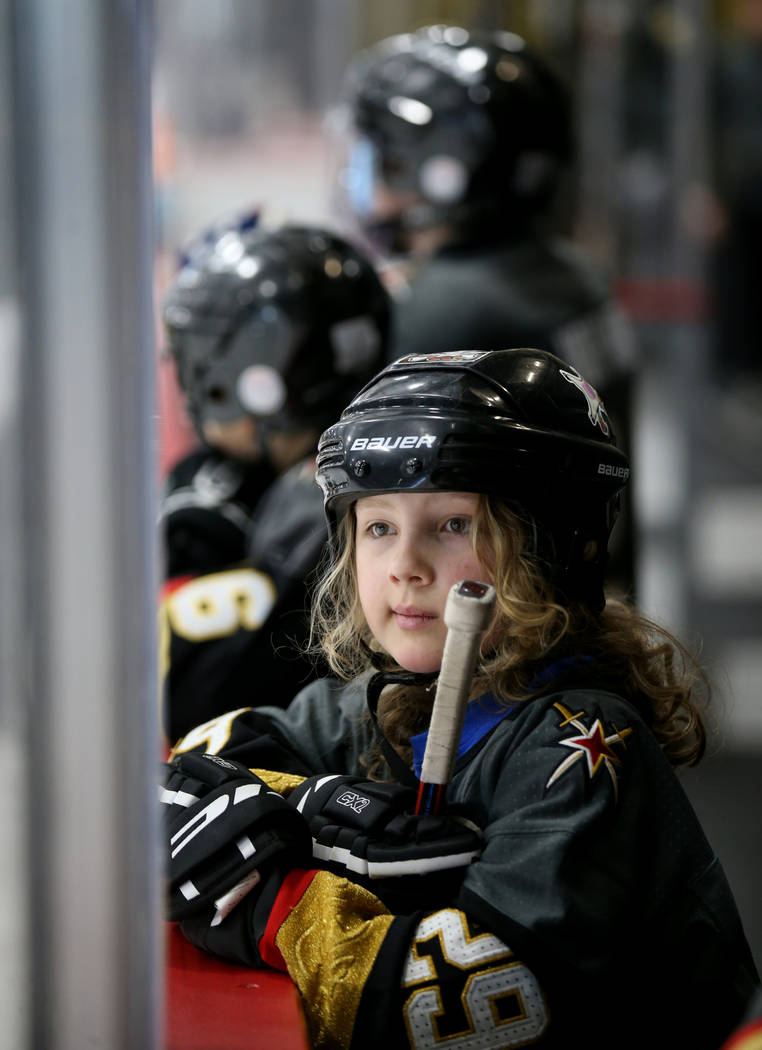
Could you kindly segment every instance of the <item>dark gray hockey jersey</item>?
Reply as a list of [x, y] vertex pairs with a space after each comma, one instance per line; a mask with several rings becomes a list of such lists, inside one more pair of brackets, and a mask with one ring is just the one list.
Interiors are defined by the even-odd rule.
[[[277, 946], [301, 992], [315, 1045], [350, 1048], [402, 1047], [471, 1050], [519, 1046], [609, 1048], [716, 1048], [738, 1020], [758, 980], [731, 890], [673, 769], [635, 709], [613, 692], [572, 687], [508, 709], [489, 696], [469, 703], [448, 801], [466, 811], [484, 831], [484, 845], [449, 902], [432, 910], [425, 877], [406, 906], [391, 913], [367, 891], [326, 870], [287, 892]], [[175, 751], [203, 750], [232, 757], [252, 768], [287, 771], [293, 774], [363, 773], [359, 760], [373, 736], [365, 710], [365, 681], [344, 685], [323, 679], [309, 685], [285, 711], [269, 707], [233, 711], [194, 729]], [[204, 946], [228, 954], [223, 924]], [[413, 739], [418, 758], [424, 741]]]
[[[310, 586], [327, 538], [322, 495], [314, 479], [314, 459], [310, 457], [263, 487], [253, 504], [240, 513], [236, 545], [218, 542], [229, 534], [230, 501], [188, 508], [185, 535], [205, 538], [206, 559], [186, 559], [164, 584], [160, 606], [160, 654], [162, 677], [162, 722], [170, 744], [201, 721], [240, 705], [266, 704], [285, 706], [304, 684], [319, 674], [319, 664], [304, 651], [309, 631]], [[174, 533], [167, 537], [171, 564]]]

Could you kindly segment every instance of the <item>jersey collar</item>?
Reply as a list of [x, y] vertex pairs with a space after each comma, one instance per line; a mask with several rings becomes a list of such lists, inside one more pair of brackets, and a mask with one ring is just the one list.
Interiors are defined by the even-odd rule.
[[[478, 743], [514, 709], [516, 705], [507, 706], [499, 702], [490, 691], [469, 703], [466, 708], [463, 727], [457, 753], [456, 762], [460, 759]], [[428, 736], [428, 731], [411, 737], [410, 741], [413, 752], [414, 772], [420, 779], [423, 757]]]

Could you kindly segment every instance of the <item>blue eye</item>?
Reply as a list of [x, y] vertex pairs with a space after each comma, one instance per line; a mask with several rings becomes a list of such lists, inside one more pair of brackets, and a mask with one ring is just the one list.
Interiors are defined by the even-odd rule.
[[387, 535], [389, 531], [389, 525], [383, 522], [371, 522], [366, 527], [366, 532], [375, 537], [381, 537]]

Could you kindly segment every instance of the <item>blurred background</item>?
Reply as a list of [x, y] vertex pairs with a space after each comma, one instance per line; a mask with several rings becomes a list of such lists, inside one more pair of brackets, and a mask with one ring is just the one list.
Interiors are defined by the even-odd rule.
[[[22, 784], [51, 714], [28, 700], [46, 631], [35, 630], [51, 584], [36, 555], [91, 564], [75, 527], [64, 545], [34, 531], [40, 507], [28, 493], [61, 480], [51, 468], [29, 475], [70, 432], [43, 422], [72, 372], [80, 378], [71, 400], [87, 414], [89, 388], [109, 390], [98, 429], [71, 437], [86, 444], [118, 429], [115, 458], [92, 474], [77, 507], [106, 505], [145, 540], [117, 580], [141, 579], [135, 632], [112, 620], [100, 625], [102, 644], [120, 646], [121, 662], [139, 662], [138, 682], [150, 682], [155, 664], [149, 610], [156, 559], [150, 529], [151, 500], [166, 469], [194, 441], [162, 344], [157, 307], [190, 237], [227, 217], [257, 210], [266, 224], [309, 220], [342, 228], [336, 205], [337, 111], [344, 67], [360, 46], [436, 21], [519, 32], [552, 62], [572, 91], [578, 159], [564, 195], [566, 230], [606, 272], [634, 331], [641, 357], [636, 389], [633, 471], [637, 541], [636, 592], [643, 610], [701, 647], [716, 688], [716, 728], [707, 760], [682, 776], [736, 895], [758, 965], [762, 968], [762, 818], [762, 187], [762, 0], [277, 0], [163, 0], [133, 4], [127, 22], [101, 22], [87, 4], [73, 4], [68, 23], [57, 26], [53, 6], [38, 0], [19, 15], [13, 0], [0, 0], [0, 25], [15, 26], [15, 34], [2, 33], [0, 112], [0, 233], [0, 576], [4, 600], [0, 623], [0, 752], [9, 783]], [[103, 325], [90, 332], [78, 296], [49, 293], [67, 260], [62, 246], [57, 271], [45, 270], [48, 227], [22, 206], [30, 166], [70, 156], [72, 185], [81, 186], [76, 159], [118, 132], [123, 119], [137, 136], [114, 141], [110, 173], [90, 188], [104, 197], [94, 217], [89, 261], [110, 260], [103, 231], [119, 232], [123, 251], [99, 300]], [[0, 1015], [9, 1023], [0, 1045], [18, 1048], [34, 1026], [26, 978], [43, 964], [29, 947], [37, 872], [46, 858], [25, 833], [44, 799], [10, 791], [0, 827], [8, 848], [0, 861], [0, 976]], [[113, 335], [127, 290], [141, 323], [141, 353], [130, 362], [129, 335], [122, 330], [122, 369], [100, 377], [94, 352], [118, 353]], [[129, 707], [132, 726], [108, 724], [88, 745], [118, 755], [117, 728], [127, 748], [155, 737], [133, 719], [150, 720], [150, 702]], [[88, 70], [106, 86], [104, 107], [91, 116], [98, 133], [87, 139]], [[126, 111], [109, 77], [127, 60], [138, 113]], [[107, 476], [130, 443], [137, 448], [121, 481], [133, 487], [114, 496]], [[57, 72], [68, 87], [49, 126], [26, 119], [55, 97]], [[78, 261], [83, 226], [75, 224], [56, 235]], [[69, 640], [85, 662], [93, 650], [90, 630]], [[46, 159], [24, 145], [30, 134], [53, 140]], [[36, 67], [51, 78], [48, 95], [39, 87], [25, 98]], [[66, 215], [66, 201], [50, 201], [51, 216]], [[58, 67], [45, 62], [45, 46], [58, 55]], [[107, 189], [129, 202], [114, 209]], [[71, 688], [68, 713], [77, 711], [77, 690]], [[37, 313], [55, 310], [46, 329]], [[133, 420], [122, 402], [133, 394]], [[65, 59], [55, 29], [70, 46]], [[50, 668], [42, 683], [53, 694]], [[81, 455], [71, 476], [82, 478]], [[94, 357], [81, 357], [89, 338]], [[57, 344], [57, 357], [38, 348]], [[42, 426], [51, 444], [34, 436]], [[75, 622], [82, 608], [69, 604]]]

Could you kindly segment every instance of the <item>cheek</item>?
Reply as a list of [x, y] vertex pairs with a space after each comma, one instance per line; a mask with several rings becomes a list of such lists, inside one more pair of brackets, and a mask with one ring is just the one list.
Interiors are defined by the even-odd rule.
[[213, 421], [207, 422], [202, 428], [205, 438], [210, 444], [235, 457], [247, 460], [253, 460], [260, 457], [257, 426], [254, 420], [247, 417], [240, 417], [236, 420], [220, 423]]
[[378, 567], [375, 559], [364, 556], [361, 549], [356, 555], [355, 566], [359, 599], [367, 618], [368, 610], [372, 607], [374, 595], [378, 593]]
[[492, 584], [491, 574], [481, 563], [470, 547], [454, 562], [450, 574], [450, 585], [465, 579]]
[[372, 593], [366, 575], [358, 571], [357, 578], [357, 587], [358, 595], [361, 607], [365, 610], [367, 609], [368, 601], [368, 594]]

